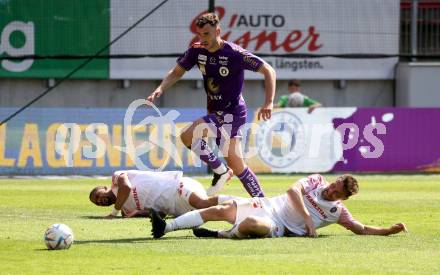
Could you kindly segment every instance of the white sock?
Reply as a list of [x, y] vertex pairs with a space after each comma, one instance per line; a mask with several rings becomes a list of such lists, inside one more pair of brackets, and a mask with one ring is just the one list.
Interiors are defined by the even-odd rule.
[[214, 169], [212, 169], [214, 173], [218, 174], [222, 174], [226, 172], [227, 172], [227, 168], [223, 162], [220, 166]]
[[178, 217], [171, 222], [166, 224], [165, 233], [167, 233], [173, 231], [184, 229], [195, 228], [203, 224], [204, 224], [204, 222], [199, 212], [200, 211], [192, 211]]
[[234, 200], [240, 199], [242, 198], [234, 196], [226, 195], [218, 195], [218, 204], [220, 204], [226, 201], [236, 199]]

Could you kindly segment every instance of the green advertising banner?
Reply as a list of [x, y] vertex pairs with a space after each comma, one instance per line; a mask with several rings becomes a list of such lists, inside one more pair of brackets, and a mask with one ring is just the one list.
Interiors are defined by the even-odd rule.
[[[27, 55], [47, 56], [52, 55], [93, 55], [109, 43], [110, 8], [109, 0], [77, 0], [73, 1], [61, 0], [0, 0], [0, 57], [9, 57]], [[40, 59], [10, 60], [2, 59], [0, 63], [0, 77], [21, 77], [52, 78], [63, 77], [86, 60], [84, 59]], [[109, 59], [96, 59], [75, 74], [72, 78], [90, 78], [107, 79], [109, 75]], [[103, 55], [108, 55], [109, 51], [107, 50]]]

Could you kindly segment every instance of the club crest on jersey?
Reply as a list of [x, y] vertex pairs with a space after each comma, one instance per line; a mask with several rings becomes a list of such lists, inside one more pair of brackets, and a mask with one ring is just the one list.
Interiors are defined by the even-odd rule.
[[337, 207], [332, 207], [330, 210], [331, 213], [335, 213], [337, 211]]
[[216, 58], [214, 57], [210, 57], [209, 62], [209, 64], [214, 65], [216, 65]]
[[228, 75], [229, 75], [229, 69], [226, 67], [223, 66], [219, 68], [219, 74], [224, 77]]

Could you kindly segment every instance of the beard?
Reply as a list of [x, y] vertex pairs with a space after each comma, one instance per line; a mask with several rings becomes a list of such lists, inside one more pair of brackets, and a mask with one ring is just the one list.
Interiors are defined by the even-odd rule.
[[328, 190], [326, 189], [325, 188], [322, 192], [321, 196], [326, 200], [328, 200]]
[[112, 193], [111, 192], [108, 198], [109, 205], [115, 204], [116, 200], [116, 196]]

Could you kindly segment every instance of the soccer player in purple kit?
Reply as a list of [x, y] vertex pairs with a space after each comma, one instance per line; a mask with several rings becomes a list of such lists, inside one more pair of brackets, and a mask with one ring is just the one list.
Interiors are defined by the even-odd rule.
[[[214, 13], [207, 13], [200, 16], [196, 21], [198, 42], [194, 43], [177, 61], [177, 65], [171, 70], [147, 100], [151, 102], [162, 95], [164, 91], [175, 83], [189, 70], [196, 64], [201, 72], [203, 77], [205, 90], [207, 95], [207, 115], [194, 121], [190, 126], [183, 131], [180, 137], [183, 143], [194, 152], [213, 170], [214, 174], [211, 187], [207, 191], [207, 195], [213, 195], [219, 192], [226, 182], [235, 174], [240, 180], [248, 193], [253, 197], [264, 197], [264, 193], [256, 176], [251, 169], [247, 167], [243, 159], [240, 141], [241, 136], [240, 127], [246, 123], [247, 109], [242, 94], [244, 86], [244, 70], [250, 70], [263, 74], [265, 83], [265, 101], [258, 113], [258, 119], [266, 120], [271, 118], [275, 89], [276, 75], [274, 69], [266, 62], [236, 44], [223, 40], [220, 35], [219, 17]], [[208, 135], [216, 137], [216, 141], [223, 153], [227, 166], [216, 156], [207, 144], [205, 139]], [[215, 127], [205, 127], [207, 124]]]

